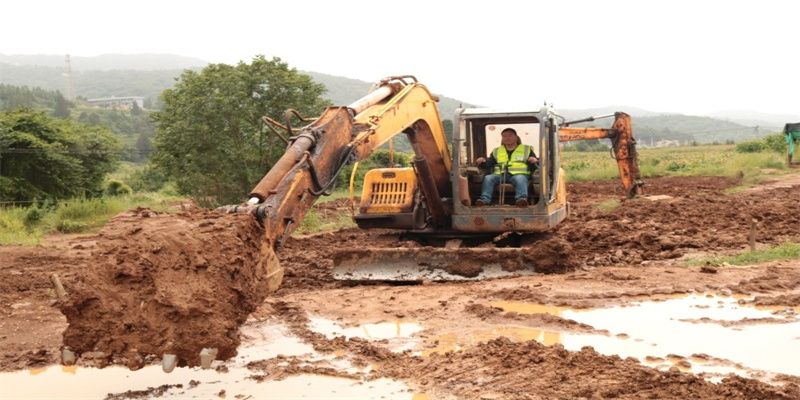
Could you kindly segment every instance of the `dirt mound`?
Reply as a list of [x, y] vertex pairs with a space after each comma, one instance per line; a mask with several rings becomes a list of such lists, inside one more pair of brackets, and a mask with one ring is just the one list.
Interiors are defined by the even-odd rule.
[[66, 282], [68, 296], [56, 304], [67, 318], [69, 325], [63, 336], [64, 345], [78, 353], [93, 352], [93, 356], [126, 364], [133, 368], [140, 367], [147, 355], [177, 354], [180, 365], [197, 365], [201, 348], [218, 348], [218, 358], [225, 359], [235, 355], [239, 341], [238, 328], [267, 295], [267, 282], [260, 278], [266, 274], [260, 255], [261, 229], [250, 215], [223, 214], [197, 209], [170, 215], [160, 215], [144, 209], [137, 209], [116, 217], [100, 233], [96, 249], [80, 276]]
[[[721, 177], [669, 177], [645, 178], [644, 195], [667, 195], [675, 197], [682, 197], [689, 193], [700, 194], [721, 194], [723, 190], [736, 185], [741, 181], [737, 178]], [[570, 202], [594, 202], [605, 199], [614, 198], [622, 198], [626, 196], [619, 180], [615, 178], [610, 180], [585, 182], [567, 182], [567, 188]]]
[[612, 212], [602, 212], [590, 206], [575, 207], [571, 217], [558, 228], [555, 234], [571, 243], [576, 252], [575, 256], [589, 266], [602, 266], [626, 264], [638, 264], [644, 261], [677, 258], [689, 252], [743, 249], [747, 246], [751, 220], [757, 219], [756, 239], [758, 243], [774, 244], [798, 237], [797, 227], [800, 222], [800, 215], [795, 212], [795, 200], [800, 194], [800, 187], [777, 189], [769, 192], [768, 198], [762, 193], [742, 195], [728, 195], [686, 186], [682, 195], [669, 200], [652, 201], [645, 199], [626, 201]]
[[474, 303], [466, 306], [465, 311], [469, 312], [482, 320], [502, 325], [512, 322], [516, 325], [536, 327], [539, 328], [548, 328], [556, 330], [600, 334], [608, 334], [608, 331], [600, 331], [589, 325], [585, 324], [558, 316], [544, 313], [524, 314], [513, 312], [504, 312], [501, 308], [488, 306], [481, 304]]
[[757, 296], [754, 301], [755, 304], [759, 306], [790, 306], [788, 307], [800, 306], [800, 294], [787, 294], [789, 295], [767, 296]]
[[[766, 274], [745, 280], [730, 288], [733, 292], [742, 294], [755, 293], [764, 293], [776, 290], [781, 290], [792, 289], [800, 287], [800, 275], [796, 274], [793, 270], [788, 270], [784, 268], [769, 267]], [[769, 302], [767, 298], [756, 298], [757, 305], [797, 305], [796, 299], [794, 303], [790, 296]]]
[[587, 347], [577, 352], [569, 352], [559, 345], [546, 346], [534, 341], [515, 343], [506, 338], [499, 338], [457, 353], [435, 354], [428, 357], [407, 357], [401, 362], [383, 362], [375, 371], [375, 375], [415, 381], [426, 389], [443, 389], [461, 398], [536, 399], [568, 398], [669, 399], [701, 398], [706, 399], [751, 399], [755, 398], [788, 399], [800, 399], [800, 387], [791, 383], [782, 388], [768, 385], [754, 380], [737, 377], [728, 377], [718, 384], [713, 384], [697, 376], [676, 371], [663, 372], [643, 366], [636, 360], [602, 355]]

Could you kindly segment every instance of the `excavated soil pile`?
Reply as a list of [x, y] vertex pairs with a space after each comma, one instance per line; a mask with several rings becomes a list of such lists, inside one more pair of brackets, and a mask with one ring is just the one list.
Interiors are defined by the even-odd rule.
[[201, 348], [217, 348], [220, 360], [234, 356], [239, 343], [238, 328], [267, 295], [266, 280], [258, 279], [267, 273], [259, 257], [261, 232], [257, 222], [249, 215], [223, 214], [197, 209], [170, 215], [159, 215], [145, 209], [137, 209], [114, 218], [100, 233], [95, 251], [76, 280], [64, 280], [68, 295], [57, 304], [70, 323], [63, 336], [64, 345], [77, 353], [93, 352], [92, 357], [124, 363], [133, 368], [140, 367], [148, 355], [176, 354], [180, 365], [198, 365]]

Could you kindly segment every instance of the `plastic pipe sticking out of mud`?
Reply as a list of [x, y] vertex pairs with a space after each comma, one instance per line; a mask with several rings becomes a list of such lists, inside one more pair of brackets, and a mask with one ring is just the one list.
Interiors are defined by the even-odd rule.
[[122, 363], [132, 368], [138, 368], [148, 361], [154, 361], [166, 354], [175, 354], [179, 365], [200, 365], [202, 348], [217, 349], [216, 358], [225, 359], [235, 355], [239, 341], [238, 328], [267, 295], [267, 282], [262, 278], [266, 271], [260, 260], [261, 229], [251, 215], [223, 214], [197, 209], [174, 214], [156, 214], [146, 209], [137, 209], [113, 219], [102, 231], [95, 251], [81, 274], [73, 281], [64, 281], [68, 293], [56, 305], [66, 317], [69, 325], [63, 335], [64, 346], [78, 354], [91, 352], [105, 362]]

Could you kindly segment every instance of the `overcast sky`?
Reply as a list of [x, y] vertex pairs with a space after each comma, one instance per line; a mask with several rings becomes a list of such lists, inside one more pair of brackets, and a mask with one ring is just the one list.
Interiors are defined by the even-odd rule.
[[296, 68], [373, 81], [387, 75], [414, 74], [434, 91], [469, 102], [495, 107], [538, 108], [545, 100], [560, 108], [583, 108], [612, 105], [630, 105], [652, 110], [704, 114], [719, 110], [742, 109], [800, 115], [800, 6], [791, 1], [555, 1], [532, 2], [496, 0], [475, 2], [426, 0], [378, 1], [173, 1], [160, 0], [98, 1], [55, 1], [28, 0], [4, 2], [0, 7], [0, 54], [70, 54], [74, 56], [90, 56], [107, 53], [169, 53], [197, 57], [212, 62], [232, 63], [258, 55], [279, 56]]

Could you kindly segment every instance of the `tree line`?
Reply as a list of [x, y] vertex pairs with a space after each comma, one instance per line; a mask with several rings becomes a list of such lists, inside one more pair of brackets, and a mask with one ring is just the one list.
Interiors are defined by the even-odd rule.
[[[80, 103], [71, 111], [69, 120], [56, 118], [50, 113], [25, 109], [3, 113], [0, 128], [0, 199], [5, 200], [24, 200], [43, 197], [94, 196], [103, 193], [103, 175], [114, 169], [116, 161], [125, 160], [129, 149], [145, 156], [147, 164], [131, 175], [129, 184], [135, 190], [156, 191], [167, 182], [172, 182], [180, 193], [212, 205], [239, 202], [284, 152], [287, 145], [261, 124], [262, 115], [281, 121], [286, 108], [293, 108], [305, 116], [318, 116], [330, 102], [324, 98], [326, 87], [279, 59], [257, 56], [249, 62], [241, 62], [235, 65], [211, 64], [198, 71], [185, 69], [171, 88], [162, 91], [159, 100], [162, 109], [153, 112], [138, 110], [123, 111], [81, 108]], [[385, 152], [378, 152], [370, 164], [361, 168], [365, 171], [371, 165], [383, 165], [388, 159]], [[444, 120], [448, 137], [452, 136], [452, 123]], [[400, 164], [407, 162], [406, 156], [398, 155], [395, 160]], [[402, 140], [398, 140], [399, 151], [405, 150]]]

